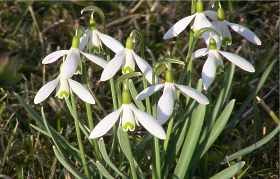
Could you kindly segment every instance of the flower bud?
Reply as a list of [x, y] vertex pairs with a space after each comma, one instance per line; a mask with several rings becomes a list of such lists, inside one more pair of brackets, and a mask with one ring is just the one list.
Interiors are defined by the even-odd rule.
[[217, 11], [217, 14], [218, 20], [223, 21], [225, 20], [225, 15], [224, 11], [222, 7], [219, 7]]
[[133, 49], [134, 47], [133, 41], [131, 37], [128, 37], [126, 41], [126, 48], [129, 49]]
[[173, 74], [171, 69], [168, 69], [165, 73], [165, 78], [166, 82], [168, 82], [173, 83], [174, 81], [173, 82], [174, 78], [173, 80]]
[[72, 39], [72, 46], [70, 47], [74, 48], [78, 48], [79, 46], [79, 37], [78, 36], [74, 36]]
[[203, 12], [204, 9], [203, 4], [201, 1], [202, 0], [198, 0], [196, 3], [196, 12], [199, 12], [197, 13], [202, 12]]
[[122, 104], [130, 104], [131, 102], [131, 97], [128, 87], [125, 87], [122, 92]]

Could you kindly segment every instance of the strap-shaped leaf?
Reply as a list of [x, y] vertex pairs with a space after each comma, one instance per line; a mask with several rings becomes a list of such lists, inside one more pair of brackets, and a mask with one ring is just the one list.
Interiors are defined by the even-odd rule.
[[190, 126], [187, 132], [187, 135], [178, 161], [174, 172], [174, 175], [179, 178], [184, 178], [188, 169], [191, 160], [194, 152], [196, 148], [200, 134], [203, 125], [206, 108], [205, 105], [199, 105], [194, 111], [192, 114], [191, 120], [188, 122], [190, 122]]
[[55, 154], [55, 155], [58, 160], [64, 167], [65, 168], [73, 175], [76, 177], [74, 178], [82, 179], [86, 179], [86, 177], [84, 176], [75, 169], [65, 158], [62, 153], [60, 153], [58, 149], [54, 146], [53, 145], [53, 150]]
[[200, 158], [205, 154], [215, 141], [221, 133], [225, 127], [229, 119], [235, 104], [235, 100], [234, 99], [230, 101], [221, 114], [215, 122], [210, 132], [203, 148], [203, 150], [200, 156]]
[[229, 179], [235, 175], [242, 169], [245, 164], [245, 163], [246, 162], [242, 161], [240, 162], [239, 162], [225, 169], [211, 177], [210, 179]]
[[107, 179], [114, 179], [114, 178], [106, 169], [99, 161], [96, 161], [96, 166], [101, 175], [105, 177]]

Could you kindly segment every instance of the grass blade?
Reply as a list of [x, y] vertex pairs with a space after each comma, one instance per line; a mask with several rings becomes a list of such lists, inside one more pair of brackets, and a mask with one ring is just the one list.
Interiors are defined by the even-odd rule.
[[101, 175], [105, 177], [107, 179], [114, 179], [114, 178], [106, 169], [98, 160], [96, 163], [96, 167], [97, 167]]

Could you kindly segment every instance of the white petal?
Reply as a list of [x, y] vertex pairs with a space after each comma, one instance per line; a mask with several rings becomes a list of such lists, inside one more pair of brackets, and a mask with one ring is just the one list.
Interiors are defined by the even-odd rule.
[[143, 112], [139, 110], [133, 105], [131, 105], [131, 109], [133, 110], [136, 120], [149, 132], [156, 137], [160, 139], [164, 139], [166, 138], [166, 134], [164, 130], [161, 125], [157, 122], [157, 120], [152, 117], [152, 116], [147, 113]]
[[94, 47], [99, 47], [97, 48], [102, 47], [101, 39], [99, 37], [100, 32], [97, 30], [93, 30], [91, 34], [91, 42]]
[[180, 34], [189, 24], [193, 19], [195, 17], [195, 13], [194, 15], [188, 16], [184, 18], [183, 18], [178, 21], [164, 34], [163, 39], [166, 40], [176, 36]]
[[84, 49], [86, 46], [88, 44], [91, 33], [90, 30], [87, 29], [84, 33], [80, 39], [79, 49], [81, 50], [85, 50]]
[[110, 130], [119, 118], [121, 110], [120, 109], [118, 110], [113, 112], [109, 114], [99, 122], [91, 132], [89, 137], [90, 139], [94, 139], [102, 136]]
[[[132, 52], [135, 59], [137, 65], [141, 71], [144, 75], [148, 82], [152, 84], [153, 80], [152, 81], [153, 77], [153, 72], [152, 68], [145, 60], [140, 57], [134, 52]], [[155, 82], [157, 82], [157, 79], [155, 79]]]
[[116, 74], [123, 64], [124, 62], [125, 54], [124, 52], [126, 51], [122, 51], [118, 53], [114, 56], [114, 57], [105, 67], [101, 75], [101, 79], [99, 80], [104, 81], [105, 81], [111, 78]]
[[71, 78], [76, 71], [80, 61], [80, 54], [79, 49], [75, 48], [71, 48], [69, 51], [69, 52], [64, 63], [63, 64], [61, 72], [61, 77], [65, 79]]
[[231, 33], [227, 24], [226, 21], [217, 21], [213, 22], [213, 25], [218, 32], [221, 33], [222, 37], [225, 38], [225, 37], [231, 39]]
[[47, 64], [52, 63], [56, 61], [61, 57], [67, 54], [69, 50], [59, 50], [54, 52], [53, 52], [45, 57], [42, 61], [42, 64]]
[[158, 102], [157, 109], [157, 119], [160, 124], [164, 124], [169, 118], [172, 113], [173, 113], [175, 97], [175, 90], [174, 85], [169, 83], [165, 83], [165, 84], [164, 88], [163, 93]]
[[34, 99], [34, 103], [37, 104], [45, 100], [55, 89], [58, 84], [59, 80], [58, 79], [54, 79], [56, 80], [53, 80], [47, 83], [43, 86], [40, 89], [37, 93]]
[[206, 55], [207, 55], [208, 51], [208, 49], [206, 48], [203, 48], [199, 49], [193, 52], [192, 57], [192, 59], [194, 59], [202, 57]]
[[99, 37], [104, 44], [115, 53], [117, 53], [123, 50], [124, 48], [122, 44], [120, 42], [113, 38], [109, 36], [99, 32], [98, 35], [99, 33]]
[[201, 104], [205, 104], [203, 105], [209, 104], [209, 101], [207, 97], [198, 91], [194, 89], [187, 86], [181, 85], [176, 84], [176, 86], [185, 96], [189, 96], [199, 102]]
[[102, 67], [102, 68], [106, 68], [104, 67], [106, 66], [108, 62], [102, 58], [92, 54], [87, 53], [80, 51], [82, 54], [83, 55], [88, 59], [94, 63]]
[[241, 25], [227, 22], [227, 23], [234, 31], [238, 33], [252, 43], [253, 43], [257, 45], [261, 45], [261, 41], [257, 36], [256, 34], [246, 27], [242, 26]]
[[68, 78], [69, 85], [72, 91], [81, 99], [85, 102], [92, 104], [95, 104], [95, 101], [93, 97], [87, 88], [86, 88], [81, 84], [76, 81], [69, 79]]
[[215, 21], [217, 21], [217, 15], [216, 11], [209, 10], [205, 10], [203, 13], [212, 20]]
[[202, 78], [204, 89], [207, 90], [214, 80], [216, 75], [216, 69], [217, 63], [216, 65], [216, 60], [215, 56], [211, 53], [210, 54], [209, 52], [208, 57], [206, 61], [203, 66], [202, 73]]
[[203, 13], [197, 13], [196, 17], [195, 18], [194, 23], [192, 27], [193, 30], [199, 30], [203, 28], [210, 27], [213, 25], [211, 23]]
[[239, 67], [244, 70], [250, 72], [255, 72], [255, 70], [252, 64], [250, 63], [245, 59], [235, 54], [223, 51], [219, 51], [219, 53], [231, 62]]
[[156, 84], [158, 85], [153, 85], [146, 88], [136, 96], [136, 100], [142, 100], [151, 95], [159, 90], [164, 87], [164, 84]]

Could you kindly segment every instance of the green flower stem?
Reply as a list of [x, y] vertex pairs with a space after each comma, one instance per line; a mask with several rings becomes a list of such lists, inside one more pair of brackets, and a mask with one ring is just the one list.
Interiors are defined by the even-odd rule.
[[[90, 178], [89, 169], [88, 171], [87, 163], [85, 157], [84, 147], [82, 142], [82, 138], [79, 125], [79, 121], [77, 113], [75, 97], [71, 93], [71, 103], [70, 103], [69, 98], [66, 98], [65, 100], [68, 108], [71, 114], [74, 119], [75, 127], [78, 143], [80, 154], [82, 162], [83, 169], [85, 174], [88, 177], [86, 178]], [[72, 106], [71, 104], [72, 103]]]
[[173, 131], [174, 117], [170, 117], [172, 118], [169, 120], [167, 131], [166, 138], [164, 142], [164, 146], [163, 144], [164, 148], [164, 150], [166, 153], [168, 145], [170, 137]]
[[[88, 123], [90, 131], [92, 131], [94, 127], [93, 118], [92, 111], [91, 107], [89, 103], [85, 103], [86, 110]], [[101, 160], [101, 157], [97, 142], [96, 140], [93, 140], [92, 143], [95, 154], [98, 160]]]

